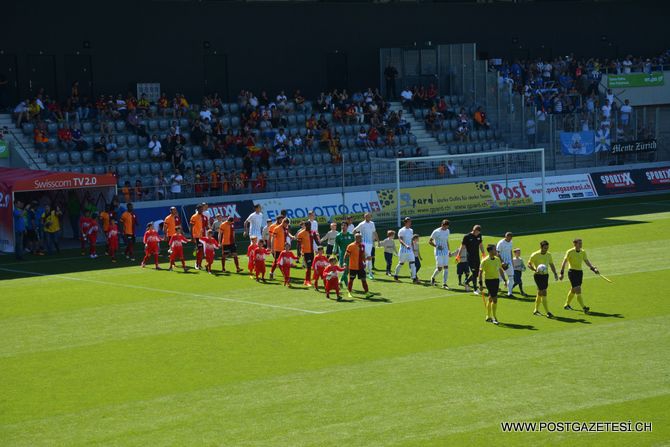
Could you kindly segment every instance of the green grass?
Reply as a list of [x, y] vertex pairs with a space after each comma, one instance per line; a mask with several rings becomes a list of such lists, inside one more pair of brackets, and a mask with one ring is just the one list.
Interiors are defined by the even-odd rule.
[[[532, 316], [532, 299], [499, 299], [499, 327], [484, 323], [482, 299], [459, 290], [452, 265], [449, 281], [453, 291], [408, 284], [406, 267], [401, 285], [380, 276], [370, 284], [376, 301], [334, 302], [311, 290], [259, 284], [243, 274], [214, 276], [142, 269], [123, 260], [114, 266], [104, 256], [94, 261], [69, 252], [58, 258], [34, 258], [18, 264], [9, 257], [0, 258], [0, 441], [1, 446], [116, 446], [203, 445], [207, 446], [478, 445], [667, 445], [670, 441], [670, 345], [667, 254], [670, 250], [670, 196], [664, 196], [552, 206], [547, 215], [504, 215], [453, 218], [453, 244], [475, 223], [482, 223], [486, 242], [496, 242], [504, 231], [515, 231], [515, 242], [526, 260], [541, 239], [549, 239], [557, 263], [575, 235], [581, 236], [592, 261], [615, 282], [611, 285], [589, 273], [584, 284], [584, 298], [594, 315], [561, 309], [569, 284], [550, 282], [549, 301], [555, 320]], [[653, 422], [653, 433], [502, 433], [501, 421], [629, 421]], [[422, 277], [429, 277], [434, 262], [424, 237]], [[530, 274], [524, 276], [527, 292], [535, 292]], [[436, 224], [416, 229], [426, 236]]]

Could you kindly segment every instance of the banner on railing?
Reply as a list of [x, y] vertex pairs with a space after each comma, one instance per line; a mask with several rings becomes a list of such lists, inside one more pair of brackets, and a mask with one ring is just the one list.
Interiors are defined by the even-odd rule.
[[655, 152], [657, 149], [657, 140], [653, 139], [649, 139], [647, 140], [638, 140], [634, 141], [622, 142], [615, 143], [611, 145], [610, 153], [614, 155], [621, 154], [629, 153], [650, 152]]
[[596, 173], [591, 174], [594, 184], [599, 195], [611, 195], [629, 193], [670, 190], [670, 166], [656, 168], [635, 169]]
[[592, 155], [595, 151], [595, 133], [592, 131], [583, 131], [581, 132], [560, 132], [560, 137], [562, 153], [568, 155]]
[[[440, 185], [428, 187], [404, 188], [400, 189], [400, 204], [401, 214], [412, 216], [434, 215], [487, 209], [496, 207], [485, 184], [472, 182], [461, 184]], [[378, 190], [377, 195], [381, 204], [381, 211], [375, 215], [382, 219], [395, 219], [397, 215], [396, 189]]]
[[609, 88], [639, 87], [658, 86], [664, 85], [664, 72], [653, 72], [651, 73], [635, 73], [615, 75], [608, 75], [607, 79]]
[[[500, 207], [509, 206], [521, 206], [542, 202], [542, 181], [541, 177], [494, 181], [485, 182], [496, 205]], [[556, 202], [597, 197], [597, 193], [589, 174], [573, 174], [575, 175], [551, 176], [545, 177], [544, 189], [546, 202]]]
[[381, 210], [381, 205], [375, 191], [368, 191], [364, 192], [353, 192], [342, 194], [327, 194], [315, 196], [295, 197], [282, 197], [256, 200], [261, 205], [264, 216], [274, 220], [284, 209], [289, 219], [307, 219], [309, 211], [314, 211], [317, 220], [321, 223], [337, 221], [350, 214], [354, 219], [360, 219], [364, 213], [371, 212], [377, 215]]

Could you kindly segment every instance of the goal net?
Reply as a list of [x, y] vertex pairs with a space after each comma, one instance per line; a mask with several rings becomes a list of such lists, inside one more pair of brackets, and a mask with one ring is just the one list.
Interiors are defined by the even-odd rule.
[[377, 191], [381, 209], [375, 213], [375, 219], [382, 221], [396, 221], [399, 226], [401, 218], [406, 215], [416, 219], [441, 217], [455, 214], [505, 211], [546, 212], [545, 189], [545, 170], [544, 149], [507, 149], [502, 151], [391, 159], [385, 158], [371, 158], [370, 182]]

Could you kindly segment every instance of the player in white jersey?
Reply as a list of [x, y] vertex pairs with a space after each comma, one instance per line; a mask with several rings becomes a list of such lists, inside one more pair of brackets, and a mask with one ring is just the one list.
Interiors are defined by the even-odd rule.
[[448, 220], [444, 219], [441, 223], [441, 226], [433, 231], [429, 240], [429, 244], [434, 247], [435, 261], [436, 267], [431, 277], [431, 285], [436, 285], [435, 277], [437, 276], [440, 271], [443, 271], [443, 289], [450, 289], [447, 285], [448, 275], [448, 267], [450, 255], [449, 240], [450, 233]]
[[[374, 222], [373, 223], [371, 213], [365, 213], [364, 220], [355, 227], [353, 232], [360, 232], [365, 251], [365, 268], [369, 278], [374, 279], [372, 271], [372, 250], [375, 244], [379, 240]], [[410, 239], [410, 248], [411, 246], [411, 237]]]
[[503, 268], [508, 278], [508, 297], [512, 297], [512, 292], [514, 285], [513, 250], [513, 245], [512, 241], [513, 235], [511, 232], [506, 232], [504, 238], [497, 243], [496, 249], [503, 264]]
[[254, 206], [254, 212], [250, 214], [247, 218], [244, 223], [244, 237], [249, 236], [250, 238], [254, 236], [259, 240], [262, 240], [262, 233], [264, 221], [260, 203]]
[[347, 233], [349, 233], [353, 235], [354, 231], [355, 225], [353, 225], [353, 217], [349, 215], [347, 217], [346, 215], [345, 221], [347, 225]]
[[320, 238], [318, 230], [318, 221], [316, 220], [315, 213], [312, 209], [308, 213], [308, 225], [306, 229], [309, 231], [312, 238], [313, 248], [315, 254], [320, 243]]
[[416, 276], [415, 257], [412, 245], [412, 239], [414, 235], [413, 229], [411, 227], [412, 222], [410, 217], [404, 217], [404, 225], [398, 232], [398, 238], [401, 245], [398, 256], [399, 262], [395, 269], [394, 278], [397, 282], [399, 280], [398, 275], [401, 268], [405, 262], [409, 262], [410, 271], [412, 280], [415, 284], [419, 282]]

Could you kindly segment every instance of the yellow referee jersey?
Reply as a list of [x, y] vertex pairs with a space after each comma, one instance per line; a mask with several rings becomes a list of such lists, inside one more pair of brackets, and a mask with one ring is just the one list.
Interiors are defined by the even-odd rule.
[[483, 273], [483, 279], [488, 280], [499, 279], [500, 275], [499, 271], [502, 267], [501, 259], [497, 257], [492, 259], [487, 255], [481, 263], [481, 270]]
[[578, 252], [575, 248], [571, 248], [566, 252], [564, 260], [567, 259], [568, 263], [570, 269], [575, 270], [582, 270], [582, 266], [583, 262], [588, 260], [586, 252], [583, 249]]
[[547, 270], [545, 273], [535, 272], [538, 274], [544, 274], [549, 275], [549, 265], [553, 263], [553, 258], [550, 252], [542, 254], [540, 249], [531, 255], [529, 262], [536, 268], [541, 264], [547, 265]]

